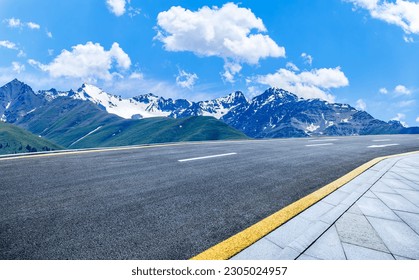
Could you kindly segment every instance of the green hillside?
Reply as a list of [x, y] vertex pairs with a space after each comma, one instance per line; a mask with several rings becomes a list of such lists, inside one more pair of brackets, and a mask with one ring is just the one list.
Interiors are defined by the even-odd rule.
[[30, 131], [35, 134], [40, 135], [48, 139], [65, 147], [69, 147], [73, 142], [79, 139], [98, 127], [119, 121], [124, 119], [112, 114], [109, 114], [90, 102], [85, 102], [68, 98], [57, 98], [46, 105], [36, 110], [32, 113], [27, 115], [21, 119], [16, 124]]
[[42, 151], [57, 150], [64, 148], [45, 139], [35, 135], [25, 130], [14, 125], [9, 124], [0, 122], [0, 154], [8, 154], [21, 153]]
[[193, 117], [176, 119], [160, 117], [136, 120], [127, 120], [102, 110], [93, 103], [67, 98], [57, 98], [46, 105], [25, 116], [16, 123], [21, 127], [67, 148], [78, 148], [131, 145], [140, 144], [185, 141], [240, 139], [249, 139], [243, 133], [212, 117]]
[[226, 124], [212, 117], [191, 117], [178, 119], [166, 118], [151, 118], [139, 120], [124, 120], [108, 125], [103, 126], [71, 146], [71, 148], [79, 148], [113, 146], [168, 142], [191, 141], [216, 140], [249, 139], [244, 134], [230, 127]]

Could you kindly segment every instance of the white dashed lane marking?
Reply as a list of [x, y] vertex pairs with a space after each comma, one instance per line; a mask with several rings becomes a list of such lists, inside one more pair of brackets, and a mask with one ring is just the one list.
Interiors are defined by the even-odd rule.
[[332, 143], [322, 143], [320, 144], [314, 144], [304, 145], [307, 147], [313, 147], [320, 146], [324, 146], [335, 145]]
[[198, 160], [213, 158], [220, 157], [228, 156], [232, 155], [236, 155], [238, 153], [225, 153], [227, 154], [222, 154], [206, 156], [193, 158], [183, 159], [177, 161], [180, 162], [184, 162]]
[[394, 146], [400, 145], [401, 144], [394, 143], [392, 144], [376, 145], [372, 145], [367, 147], [370, 148], [381, 148], [385, 147]]
[[317, 139], [315, 140], [308, 140], [308, 142], [324, 142], [333, 141], [337, 141], [340, 139]]
[[391, 139], [378, 139], [374, 140], [371, 141], [375, 142], [382, 142], [391, 141]]

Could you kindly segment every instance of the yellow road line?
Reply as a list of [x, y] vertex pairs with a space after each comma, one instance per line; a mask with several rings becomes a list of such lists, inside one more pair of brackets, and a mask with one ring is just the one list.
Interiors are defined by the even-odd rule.
[[268, 217], [253, 225], [239, 233], [195, 256], [190, 260], [227, 260], [265, 236], [286, 222], [339, 188], [384, 159], [418, 153], [419, 151], [413, 152], [381, 157], [376, 158], [362, 165], [343, 176], [312, 193], [289, 205]]

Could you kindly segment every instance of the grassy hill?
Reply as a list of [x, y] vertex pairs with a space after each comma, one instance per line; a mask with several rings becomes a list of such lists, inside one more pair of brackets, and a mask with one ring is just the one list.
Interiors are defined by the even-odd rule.
[[23, 128], [28, 130], [35, 134], [40, 135], [48, 139], [65, 147], [69, 146], [75, 141], [100, 126], [122, 120], [123, 119], [115, 115], [110, 114], [100, 109], [95, 105], [89, 102], [85, 102], [68, 98], [57, 98], [46, 105], [38, 109], [19, 120], [16, 124]]
[[57, 150], [64, 148], [51, 142], [14, 125], [9, 124], [0, 122], [0, 154], [8, 154], [21, 153], [42, 151]]
[[165, 118], [153, 118], [134, 120], [127, 120], [102, 110], [93, 103], [67, 98], [57, 98], [46, 105], [25, 116], [16, 123], [21, 127], [61, 145], [68, 148], [80, 148], [130, 145], [154, 143], [188, 141], [239, 139], [249, 139], [245, 134], [212, 117], [192, 117], [179, 119]]
[[96, 147], [130, 145], [139, 144], [168, 142], [191, 141], [216, 140], [249, 139], [244, 134], [230, 127], [226, 124], [212, 117], [191, 117], [178, 119], [164, 118], [151, 118], [139, 120], [124, 120], [101, 127], [92, 133], [72, 145], [71, 148], [77, 148]]

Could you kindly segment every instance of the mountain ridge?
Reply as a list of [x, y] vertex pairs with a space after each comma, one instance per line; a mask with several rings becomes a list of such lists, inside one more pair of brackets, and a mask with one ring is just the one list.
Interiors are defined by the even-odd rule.
[[[249, 100], [244, 95], [241, 91], [235, 91], [224, 97], [204, 101], [194, 102], [183, 99], [176, 99], [160, 97], [152, 93], [126, 98], [108, 93], [93, 85], [84, 84], [76, 90], [60, 91], [53, 88], [49, 90], [40, 90], [36, 93], [27, 85], [15, 79], [9, 83], [0, 88], [0, 115], [3, 121], [14, 123], [33, 131], [35, 123], [28, 121], [29, 115], [45, 114], [48, 109], [40, 112], [39, 108], [67, 106], [73, 101], [83, 107], [95, 106], [95, 115], [101, 115], [104, 119], [117, 117], [125, 119], [146, 119], [156, 117], [165, 117], [177, 119], [195, 116], [211, 116], [244, 133], [249, 137], [260, 138], [295, 137], [380, 134], [418, 133], [419, 128], [405, 128], [399, 121], [392, 121], [386, 122], [376, 119], [366, 112], [358, 110], [348, 104], [332, 103], [318, 99], [305, 99], [285, 90], [277, 88], [270, 88]], [[100, 121], [89, 127], [90, 131], [105, 124]], [[74, 125], [79, 125], [87, 120], [74, 121]], [[25, 101], [25, 92], [29, 99]], [[100, 110], [106, 114], [99, 113], [96, 109]], [[17, 88], [12, 92], [11, 87]], [[72, 128], [67, 126], [68, 132]]]

